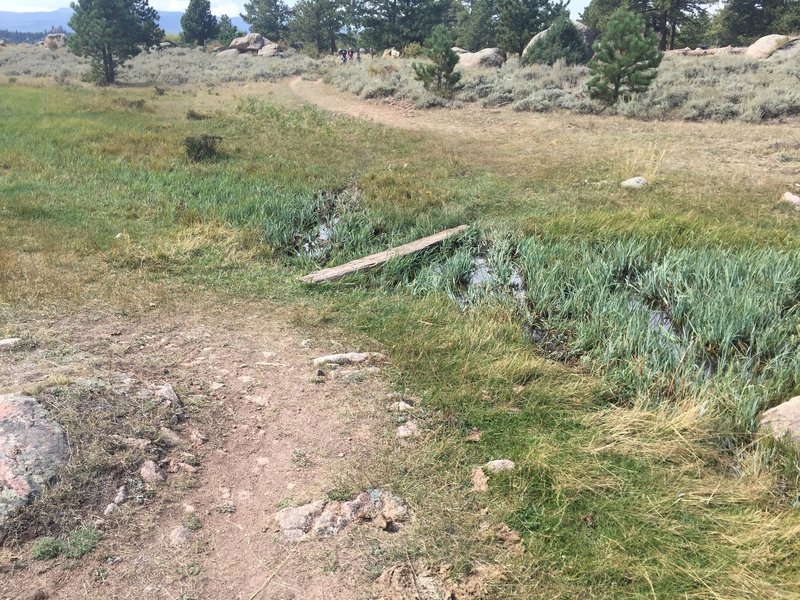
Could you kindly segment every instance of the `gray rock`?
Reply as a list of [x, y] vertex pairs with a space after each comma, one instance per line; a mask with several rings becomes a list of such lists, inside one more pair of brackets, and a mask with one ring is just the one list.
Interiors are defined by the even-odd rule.
[[[588, 26], [581, 22], [572, 20], [572, 22], [581, 34], [586, 45], [590, 49], [595, 38], [595, 34]], [[538, 42], [545, 37], [549, 30], [549, 28], [547, 28], [534, 35], [524, 49], [521, 56], [523, 56]]]
[[8, 338], [0, 340], [0, 352], [10, 350], [17, 346], [21, 340], [21, 338]]
[[153, 460], [150, 460], [145, 461], [140, 470], [140, 476], [145, 482], [152, 483], [165, 481], [166, 477], [164, 473]]
[[637, 176], [624, 181], [620, 184], [622, 188], [631, 189], [640, 189], [644, 187], [648, 184], [647, 180], [643, 177]]
[[32, 397], [15, 394], [0, 395], [0, 525], [4, 522], [15, 509], [28, 503], [56, 476], [59, 468], [69, 457], [69, 448], [63, 430]]
[[263, 57], [272, 57], [276, 56], [280, 54], [279, 48], [277, 43], [267, 43], [258, 51], [257, 55]]
[[180, 525], [172, 530], [169, 537], [170, 543], [174, 546], [181, 546], [185, 545], [193, 540], [194, 536], [193, 532], [184, 526]]
[[473, 53], [467, 52], [459, 55], [458, 66], [464, 68], [500, 68], [506, 61], [506, 54], [501, 48], [486, 48]]
[[239, 56], [240, 52], [236, 49], [226, 49], [215, 54], [219, 57], [224, 57]]
[[280, 527], [282, 538], [287, 541], [297, 541], [303, 538], [311, 528], [314, 521], [322, 512], [325, 506], [325, 501], [319, 500], [311, 503], [299, 506], [285, 508], [277, 512], [273, 517]]
[[375, 352], [352, 352], [348, 353], [334, 354], [319, 357], [313, 360], [313, 365], [316, 367], [327, 365], [344, 365], [357, 364], [367, 362], [377, 362], [384, 358], [383, 354]]
[[513, 461], [506, 459], [500, 459], [496, 460], [493, 460], [485, 464], [483, 468], [488, 471], [494, 473], [506, 471], [510, 471], [514, 469], [516, 465]]
[[128, 497], [127, 493], [127, 489], [124, 485], [119, 487], [116, 495], [113, 502], [118, 505], [122, 504], [126, 502]]
[[119, 509], [117, 504], [113, 502], [110, 502], [104, 510], [103, 515], [105, 516], [109, 516]]
[[800, 396], [796, 396], [785, 402], [762, 413], [759, 422], [759, 427], [764, 430], [768, 430], [773, 435], [778, 438], [788, 435], [791, 440], [800, 444]]
[[159, 431], [159, 437], [166, 445], [171, 446], [181, 446], [185, 443], [182, 437], [176, 432], [170, 429], [165, 427], [161, 427]]
[[268, 43], [273, 44], [268, 40], [266, 40], [260, 33], [248, 33], [247, 35], [233, 39], [229, 45], [229, 49], [235, 49], [239, 52], [245, 52], [258, 51]]

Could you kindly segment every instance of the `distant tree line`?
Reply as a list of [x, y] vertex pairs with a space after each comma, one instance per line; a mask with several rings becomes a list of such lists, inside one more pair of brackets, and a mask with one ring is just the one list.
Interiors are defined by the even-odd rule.
[[0, 39], [12, 43], [36, 43], [42, 41], [48, 34], [55, 33], [69, 33], [61, 27], [59, 26], [40, 32], [27, 32], [13, 31], [0, 29]]

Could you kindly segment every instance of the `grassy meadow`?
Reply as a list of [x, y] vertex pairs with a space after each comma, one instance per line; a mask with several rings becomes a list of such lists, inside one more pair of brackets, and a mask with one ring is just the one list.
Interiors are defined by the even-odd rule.
[[[800, 593], [799, 469], [794, 451], [755, 432], [759, 413], [800, 391], [800, 241], [796, 213], [776, 201], [800, 171], [800, 132], [784, 125], [668, 123], [647, 125], [612, 116], [534, 114], [462, 130], [401, 131], [277, 100], [279, 86], [235, 94], [223, 90], [138, 87], [99, 89], [24, 82], [3, 85], [0, 105], [0, 298], [6, 309], [48, 302], [79, 304], [89, 296], [134, 297], [139, 279], [202, 287], [226, 296], [267, 298], [292, 310], [297, 327], [337, 327], [355, 344], [389, 354], [392, 385], [418, 397], [427, 414], [425, 443], [380, 459], [380, 474], [415, 510], [414, 541], [404, 552], [429, 564], [451, 563], [458, 574], [495, 562], [507, 569], [487, 598], [796, 598]], [[295, 278], [321, 265], [330, 266], [461, 223], [472, 225], [466, 234], [435, 249], [393, 261], [380, 270], [321, 287], [304, 287]], [[516, 470], [491, 476], [488, 494], [470, 492], [472, 467], [500, 457], [516, 461]], [[184, 139], [203, 134], [221, 136], [217, 155], [198, 163], [185, 158]], [[526, 552], [519, 557], [479, 525], [486, 518], [521, 532]], [[643, 173], [654, 183], [643, 191], [620, 190], [619, 179]], [[473, 427], [484, 432], [477, 444], [465, 441]], [[434, 118], [461, 119], [444, 110]]]

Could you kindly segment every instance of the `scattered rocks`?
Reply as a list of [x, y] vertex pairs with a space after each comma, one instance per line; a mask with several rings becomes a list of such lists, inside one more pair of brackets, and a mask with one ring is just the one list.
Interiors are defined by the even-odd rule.
[[150, 483], [162, 482], [166, 480], [166, 477], [164, 473], [153, 460], [146, 460], [142, 466], [139, 472], [143, 481]]
[[473, 492], [484, 492], [488, 491], [488, 478], [484, 472], [482, 467], [475, 467], [472, 472], [471, 483], [471, 488]]
[[796, 396], [785, 402], [762, 413], [759, 423], [759, 427], [772, 433], [774, 436], [779, 438], [788, 435], [792, 441], [800, 443], [800, 396]]
[[483, 465], [483, 469], [487, 470], [490, 472], [495, 473], [514, 470], [516, 466], [514, 462], [510, 460], [506, 459], [499, 459], [497, 460], [493, 460]]
[[384, 359], [384, 355], [377, 352], [352, 352], [346, 353], [327, 355], [313, 359], [313, 366], [318, 367], [329, 365], [345, 365], [358, 364], [366, 362], [377, 362]]
[[63, 430], [32, 397], [15, 394], [0, 395], [0, 525], [17, 508], [30, 502], [57, 473], [59, 468], [69, 457], [69, 448]]
[[12, 350], [14, 348], [21, 342], [21, 338], [8, 338], [0, 340], [0, 352]]
[[421, 435], [421, 431], [418, 425], [413, 421], [408, 421], [396, 429], [396, 439], [403, 441], [407, 441], [411, 439], [419, 437]]
[[620, 184], [622, 188], [631, 189], [640, 189], [648, 185], [648, 181], [643, 177], [637, 176], [624, 181]]
[[792, 205], [795, 209], [800, 210], [800, 195], [795, 194], [788, 191], [783, 194], [782, 199], [783, 201]]
[[194, 539], [194, 533], [181, 524], [172, 530], [169, 537], [170, 543], [174, 546], [183, 546], [190, 542]]

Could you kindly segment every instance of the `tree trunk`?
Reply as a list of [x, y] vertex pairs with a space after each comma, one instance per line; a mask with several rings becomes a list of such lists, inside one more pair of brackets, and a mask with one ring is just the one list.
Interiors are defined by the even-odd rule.
[[674, 20], [673, 21], [671, 25], [670, 34], [669, 49], [674, 51], [675, 47], [676, 31], [676, 24]]
[[658, 49], [662, 51], [666, 50], [667, 46], [668, 31], [667, 22], [667, 13], [662, 13], [660, 17], [659, 22], [660, 36]]

